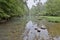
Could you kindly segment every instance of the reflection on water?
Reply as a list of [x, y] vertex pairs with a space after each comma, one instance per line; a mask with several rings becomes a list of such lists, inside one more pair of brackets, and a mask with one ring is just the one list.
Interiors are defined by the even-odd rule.
[[[33, 40], [38, 38], [38, 40], [43, 40], [41, 39], [48, 40], [49, 39], [48, 30], [44, 28], [47, 28], [43, 25], [42, 24], [41, 28], [38, 28], [36, 23], [34, 26], [32, 21], [29, 21], [27, 24], [24, 34], [24, 38], [22, 39], [27, 40], [28, 39], [29, 40]], [[34, 29], [37, 28], [36, 30]], [[43, 29], [42, 30], [42, 28], [43, 28]], [[35, 39], [35, 37], [36, 37], [36, 38]]]
[[[27, 23], [27, 26], [25, 28], [27, 29], [25, 29], [25, 33], [26, 35], [24, 36], [24, 40], [60, 40], [60, 37], [58, 36], [56, 37], [56, 35], [55, 36], [53, 36], [50, 34], [50, 32], [48, 32], [50, 30], [51, 31], [51, 29], [48, 29], [48, 28], [52, 28], [53, 25], [54, 25], [54, 24], [53, 25], [50, 25], [51, 27], [48, 26], [48, 28], [45, 27], [44, 25], [40, 26], [40, 28], [37, 26], [37, 24], [35, 24], [32, 21], [30, 21]], [[35, 30], [35, 28], [38, 28]], [[53, 31], [54, 29], [52, 30]], [[27, 33], [27, 32], [29, 32]], [[55, 26], [56, 27], [56, 26]], [[50, 36], [51, 35], [51, 36]]]

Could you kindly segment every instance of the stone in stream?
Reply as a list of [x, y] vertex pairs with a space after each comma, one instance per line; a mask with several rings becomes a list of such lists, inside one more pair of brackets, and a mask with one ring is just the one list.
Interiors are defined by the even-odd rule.
[[42, 24], [41, 29], [46, 29], [46, 26]]

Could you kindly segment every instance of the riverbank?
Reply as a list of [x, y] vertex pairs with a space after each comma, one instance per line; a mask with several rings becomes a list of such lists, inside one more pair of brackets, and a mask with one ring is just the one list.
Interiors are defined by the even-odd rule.
[[49, 22], [60, 23], [60, 17], [48, 16], [39, 16], [38, 19], [39, 20], [45, 19]]

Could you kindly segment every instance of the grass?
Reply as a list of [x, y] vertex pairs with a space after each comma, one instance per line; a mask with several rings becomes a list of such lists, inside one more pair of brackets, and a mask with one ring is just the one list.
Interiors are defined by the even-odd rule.
[[48, 16], [41, 16], [37, 19], [45, 19], [49, 22], [53, 22], [57, 23], [60, 22], [60, 17]]

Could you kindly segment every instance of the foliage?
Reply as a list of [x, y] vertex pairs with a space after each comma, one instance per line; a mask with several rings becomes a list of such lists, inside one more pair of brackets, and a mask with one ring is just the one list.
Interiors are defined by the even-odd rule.
[[40, 15], [44, 9], [43, 10], [44, 6], [41, 4], [43, 3], [38, 2], [35, 7], [34, 4], [31, 10], [31, 13], [34, 15]]
[[46, 4], [46, 15], [53, 16], [60, 16], [60, 0], [55, 0], [51, 1], [53, 0], [48, 0]]
[[25, 9], [25, 5], [23, 1], [24, 0], [0, 0], [0, 21], [2, 19], [6, 19], [16, 16], [20, 16], [24, 15], [25, 11], [26, 13]]
[[39, 2], [38, 2], [37, 6], [33, 6], [31, 10], [32, 10], [32, 14], [33, 12], [36, 16], [36, 14], [40, 16], [60, 16], [60, 0], [52, 0], [54, 1], [50, 0], [46, 0], [48, 1], [43, 5]]

